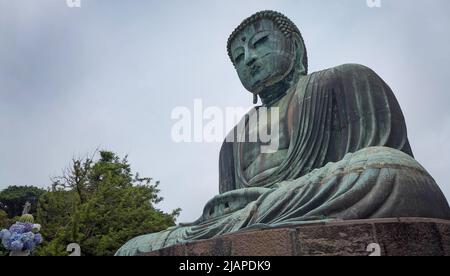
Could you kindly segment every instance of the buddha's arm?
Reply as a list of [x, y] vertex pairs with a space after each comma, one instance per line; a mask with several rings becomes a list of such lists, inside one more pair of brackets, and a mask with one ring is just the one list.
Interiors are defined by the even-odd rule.
[[363, 148], [374, 146], [384, 146], [400, 150], [412, 156], [412, 154], [407, 137], [407, 133], [405, 120], [399, 104], [394, 94], [391, 89], [374, 71], [367, 67], [355, 64], [346, 64], [333, 69], [332, 85], [333, 93], [333, 127], [334, 133], [341, 143], [337, 147], [341, 150], [346, 150], [340, 154], [340, 158], [347, 152], [354, 152]]
[[219, 159], [219, 190], [220, 194], [230, 191], [235, 190], [236, 188], [234, 162], [233, 146], [233, 142], [224, 141], [220, 152]]

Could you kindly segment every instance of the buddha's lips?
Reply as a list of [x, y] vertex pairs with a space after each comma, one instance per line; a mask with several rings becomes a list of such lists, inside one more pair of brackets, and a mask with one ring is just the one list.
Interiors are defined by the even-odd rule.
[[250, 75], [253, 77], [260, 72], [261, 66], [256, 65], [254, 66], [250, 69]]

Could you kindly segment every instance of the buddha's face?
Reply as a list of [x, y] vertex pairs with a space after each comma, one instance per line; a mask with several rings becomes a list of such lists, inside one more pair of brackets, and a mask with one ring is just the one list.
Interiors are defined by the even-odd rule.
[[247, 90], [255, 94], [260, 93], [264, 88], [272, 85], [282, 80], [290, 73], [295, 61], [295, 48], [292, 39], [285, 36], [271, 20], [266, 19], [262, 19], [246, 27], [239, 33], [235, 37], [231, 45], [231, 51], [237, 72], [242, 83]]

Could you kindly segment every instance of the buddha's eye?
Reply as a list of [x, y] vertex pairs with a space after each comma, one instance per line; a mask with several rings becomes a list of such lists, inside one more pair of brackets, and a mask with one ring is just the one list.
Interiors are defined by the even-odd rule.
[[244, 56], [243, 52], [242, 54], [238, 55], [235, 59], [235, 63], [238, 64], [239, 62], [243, 60]]
[[268, 41], [269, 35], [266, 35], [262, 37], [255, 42], [254, 42], [253, 46], [255, 47], [253, 48], [256, 48], [260, 46], [266, 42]]

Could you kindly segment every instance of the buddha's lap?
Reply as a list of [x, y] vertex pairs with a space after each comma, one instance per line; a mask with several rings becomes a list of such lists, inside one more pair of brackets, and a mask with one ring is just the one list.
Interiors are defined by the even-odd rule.
[[[387, 200], [387, 195], [395, 192], [404, 194], [403, 201], [407, 196], [416, 201], [418, 196], [427, 198], [427, 194], [432, 197], [440, 193], [436, 190], [437, 186], [433, 179], [419, 163], [410, 156], [400, 151], [391, 148], [381, 147], [372, 147], [348, 154], [341, 161], [330, 163], [299, 178], [282, 182], [272, 189], [268, 189], [255, 200], [250, 200], [239, 209], [234, 210], [224, 215], [232, 216], [237, 215], [253, 203], [256, 209], [252, 214], [254, 223], [272, 223], [271, 219], [264, 218], [264, 213], [280, 206], [290, 205], [291, 210], [284, 206], [284, 212], [292, 212], [292, 209], [304, 209], [303, 213], [296, 212], [299, 216], [311, 213], [316, 217], [322, 216], [321, 212], [331, 212], [322, 208], [304, 208], [312, 202], [319, 207], [335, 204], [340, 204], [338, 200], [347, 197], [357, 202], [371, 193], [379, 197], [379, 201]], [[245, 194], [251, 189], [240, 189], [214, 197], [215, 201], [223, 204], [224, 200], [216, 200], [226, 198], [241, 201], [238, 197], [240, 193]], [[196, 226], [208, 225], [217, 218], [199, 220]], [[377, 203], [381, 206], [383, 202], [373, 202], [374, 207]], [[352, 217], [347, 219], [364, 218], [362, 214], [361, 217]], [[283, 216], [279, 212], [278, 214], [282, 221]], [[389, 200], [397, 200], [395, 197]], [[371, 201], [375, 201], [372, 196]], [[386, 194], [381, 196], [377, 194]]]

